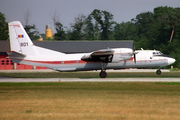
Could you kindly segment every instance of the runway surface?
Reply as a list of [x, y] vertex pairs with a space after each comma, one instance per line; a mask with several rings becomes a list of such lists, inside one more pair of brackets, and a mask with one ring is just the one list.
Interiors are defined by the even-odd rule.
[[106, 79], [98, 78], [0, 78], [0, 83], [7, 82], [16, 82], [14, 83], [23, 82], [180, 82], [180, 78], [104, 78]]
[[[11, 73], [17, 73], [32, 72], [57, 72], [59, 71], [55, 71], [50, 69], [38, 69], [34, 70], [0, 70], [0, 72]], [[105, 70], [108, 72], [154, 72], [155, 73], [157, 69], [125, 69], [117, 70], [113, 70], [109, 69], [111, 70]], [[170, 72], [170, 70], [166, 69], [161, 69], [162, 72]], [[100, 70], [96, 71], [85, 71], [88, 72], [100, 72]]]

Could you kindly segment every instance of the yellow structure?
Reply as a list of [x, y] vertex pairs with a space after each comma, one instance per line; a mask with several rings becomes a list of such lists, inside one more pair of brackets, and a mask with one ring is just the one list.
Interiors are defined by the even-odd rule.
[[40, 35], [40, 39], [39, 37], [38, 41], [43, 41], [43, 39]]
[[53, 39], [53, 35], [52, 28], [50, 26], [46, 25], [46, 39], [51, 38], [49, 39]]

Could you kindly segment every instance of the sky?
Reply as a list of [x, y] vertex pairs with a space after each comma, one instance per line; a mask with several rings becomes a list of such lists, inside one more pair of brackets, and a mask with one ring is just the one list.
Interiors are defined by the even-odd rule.
[[56, 12], [59, 17], [60, 22], [65, 26], [70, 28], [70, 24], [73, 23], [75, 18], [82, 14], [86, 16], [88, 16], [94, 9], [105, 10], [109, 12], [114, 15], [114, 20], [118, 23], [130, 21], [131, 19], [136, 17], [136, 15], [141, 13], [144, 12], [149, 12], [147, 11], [153, 12], [153, 9], [159, 6], [165, 6], [172, 7], [177, 8], [175, 7], [180, 7], [180, 1], [178, 0], [0, 0], [0, 12], [4, 14], [5, 14], [6, 20], [8, 22], [15, 21], [19, 21], [23, 24], [25, 24], [25, 22], [24, 17], [27, 11], [29, 10], [31, 14], [30, 17], [30, 25], [31, 25], [35, 24], [37, 29], [40, 33], [45, 33], [45, 26], [48, 25], [53, 26], [53, 21], [51, 16]]

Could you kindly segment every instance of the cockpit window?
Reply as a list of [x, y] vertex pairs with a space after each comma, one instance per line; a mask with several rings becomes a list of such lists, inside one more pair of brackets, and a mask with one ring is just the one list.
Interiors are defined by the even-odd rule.
[[159, 51], [155, 52], [153, 52], [153, 55], [161, 55], [163, 54]]
[[164, 53], [159, 52], [160, 56], [161, 55]]

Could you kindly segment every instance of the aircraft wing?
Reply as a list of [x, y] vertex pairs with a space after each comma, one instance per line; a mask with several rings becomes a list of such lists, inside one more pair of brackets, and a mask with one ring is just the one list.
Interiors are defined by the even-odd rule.
[[93, 52], [88, 55], [84, 55], [81, 59], [81, 60], [89, 62], [111, 62], [112, 60], [113, 54], [115, 51], [111, 49], [100, 49], [102, 50], [98, 50]]

